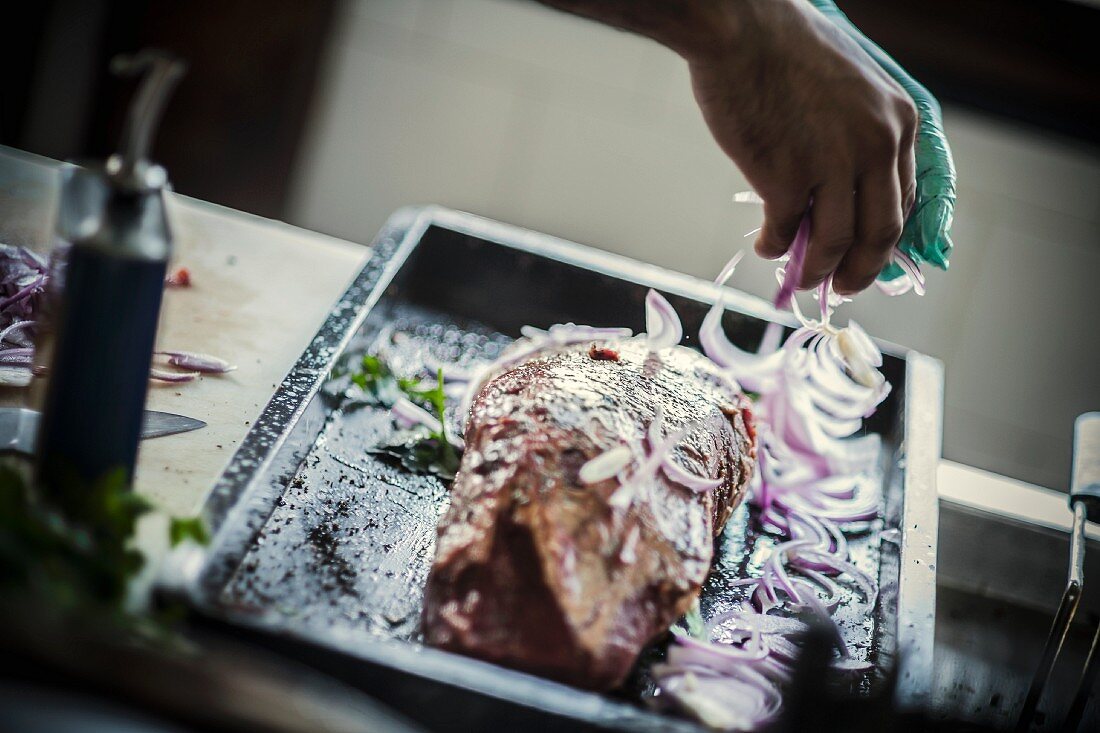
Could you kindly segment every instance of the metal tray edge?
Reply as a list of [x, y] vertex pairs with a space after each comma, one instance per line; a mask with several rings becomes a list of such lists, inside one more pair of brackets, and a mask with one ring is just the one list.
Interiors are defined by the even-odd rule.
[[[285, 441], [287, 429], [302, 417], [342, 350], [359, 329], [425, 230], [434, 224], [502, 244], [697, 299], [724, 299], [726, 307], [763, 319], [794, 325], [790, 314], [778, 311], [761, 298], [685, 275], [475, 215], [431, 205], [398, 209], [387, 221], [372, 247], [372, 254], [288, 374], [203, 501], [202, 511], [218, 544], [218, 531], [248, 509], [249, 496], [264, 489], [259, 484]], [[885, 350], [906, 358], [905, 458], [901, 563], [907, 570], [898, 574], [905, 580], [898, 592], [897, 643], [901, 665], [896, 696], [897, 703], [915, 709], [929, 699], [932, 683], [932, 650], [935, 615], [935, 570], [937, 526], [935, 476], [941, 445], [943, 365], [931, 357], [887, 343]], [[204, 607], [200, 586], [206, 552], [192, 546], [177, 548], [164, 562], [157, 582], [158, 590]], [[334, 640], [310, 635], [318, 643], [332, 647]], [[907, 409], [916, 403], [929, 408], [918, 411]]]
[[936, 592], [936, 569], [938, 534], [938, 501], [936, 475], [942, 449], [943, 365], [939, 360], [910, 350], [906, 356], [904, 427], [905, 462], [901, 534], [901, 571], [899, 575], [897, 628], [899, 667], [895, 701], [902, 709], [923, 709], [930, 702], [933, 685], [933, 656]]

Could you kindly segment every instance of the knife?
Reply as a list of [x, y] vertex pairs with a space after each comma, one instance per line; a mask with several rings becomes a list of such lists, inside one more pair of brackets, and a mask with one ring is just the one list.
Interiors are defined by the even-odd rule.
[[[27, 408], [9, 407], [0, 407], [0, 451], [15, 452], [29, 455], [34, 453], [40, 413]], [[205, 427], [206, 423], [197, 419], [170, 413], [146, 410], [143, 416], [143, 424], [140, 437], [144, 439], [164, 436], [191, 431]]]

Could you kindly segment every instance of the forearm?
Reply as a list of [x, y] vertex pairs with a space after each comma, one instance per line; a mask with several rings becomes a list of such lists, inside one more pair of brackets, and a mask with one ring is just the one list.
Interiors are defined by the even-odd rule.
[[726, 45], [737, 26], [730, 4], [722, 0], [536, 0], [543, 4], [653, 39], [687, 58], [705, 53], [709, 49]]
[[888, 74], [863, 46], [876, 50], [859, 32], [845, 32], [805, 0], [538, 0], [544, 4], [657, 40], [687, 60], [694, 94], [711, 133], [764, 201], [764, 224], [755, 246], [760, 255], [774, 258], [788, 251], [797, 232], [808, 226], [809, 242], [802, 270], [801, 288], [815, 288], [829, 277], [837, 293], [854, 293], [868, 286], [893, 260], [907, 214], [917, 201], [921, 243], [933, 239], [936, 245], [919, 249], [920, 258], [943, 264], [950, 244], [925, 235], [924, 230], [941, 232], [949, 221], [954, 188], [940, 185], [950, 196], [936, 196], [935, 205], [922, 207], [915, 175], [915, 137], [919, 118], [912, 99], [898, 81], [912, 81], [891, 67]]

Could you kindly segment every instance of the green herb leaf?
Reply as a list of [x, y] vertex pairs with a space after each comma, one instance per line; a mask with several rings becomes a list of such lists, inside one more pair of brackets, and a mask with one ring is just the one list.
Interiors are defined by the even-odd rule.
[[361, 389], [371, 402], [387, 407], [392, 406], [401, 395], [402, 391], [398, 381], [394, 376], [388, 366], [378, 357], [367, 355], [362, 358], [360, 371], [351, 374], [349, 379]]
[[399, 380], [399, 386], [411, 401], [434, 412], [441, 420], [445, 410], [445, 393], [443, 389], [443, 381], [442, 368], [437, 373], [437, 382], [430, 387], [424, 387], [425, 383], [415, 380]]
[[169, 534], [171, 546], [175, 547], [182, 542], [189, 539], [201, 545], [209, 544], [209, 535], [202, 517], [194, 516], [192, 517], [173, 517], [170, 523]]
[[686, 630], [687, 635], [698, 639], [707, 640], [706, 625], [701, 615], [698, 602], [697, 600], [682, 618], [681, 622]]
[[115, 471], [90, 485], [75, 482], [57, 494], [47, 496], [36, 490], [16, 464], [0, 463], [0, 595], [7, 593], [30, 600], [36, 599], [56, 608], [81, 611], [96, 609], [119, 615], [129, 581], [144, 565], [144, 557], [128, 545], [138, 518], [151, 508], [147, 501], [130, 490], [123, 471]]
[[408, 378], [395, 378], [388, 366], [376, 356], [365, 356], [362, 360], [362, 371], [350, 375], [351, 381], [362, 389], [378, 405], [390, 408], [402, 394], [414, 403], [432, 412], [444, 428], [440, 431], [431, 431], [423, 427], [395, 432], [388, 443], [369, 452], [392, 457], [408, 470], [418, 473], [433, 474], [452, 481], [460, 463], [460, 454], [446, 438], [446, 401], [442, 368], [438, 372], [434, 383]]

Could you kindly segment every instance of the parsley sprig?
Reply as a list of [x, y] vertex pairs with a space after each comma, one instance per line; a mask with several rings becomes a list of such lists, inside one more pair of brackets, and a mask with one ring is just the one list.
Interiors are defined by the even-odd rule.
[[459, 453], [446, 437], [446, 397], [444, 392], [442, 370], [438, 371], [436, 381], [430, 382], [396, 376], [385, 362], [377, 356], [367, 355], [362, 358], [359, 370], [350, 374], [350, 381], [360, 388], [367, 402], [389, 408], [400, 398], [404, 397], [435, 415], [443, 428], [436, 431], [423, 426], [395, 430], [388, 442], [369, 451], [393, 458], [410, 471], [435, 475], [446, 480], [452, 480], [458, 467], [460, 459]]

